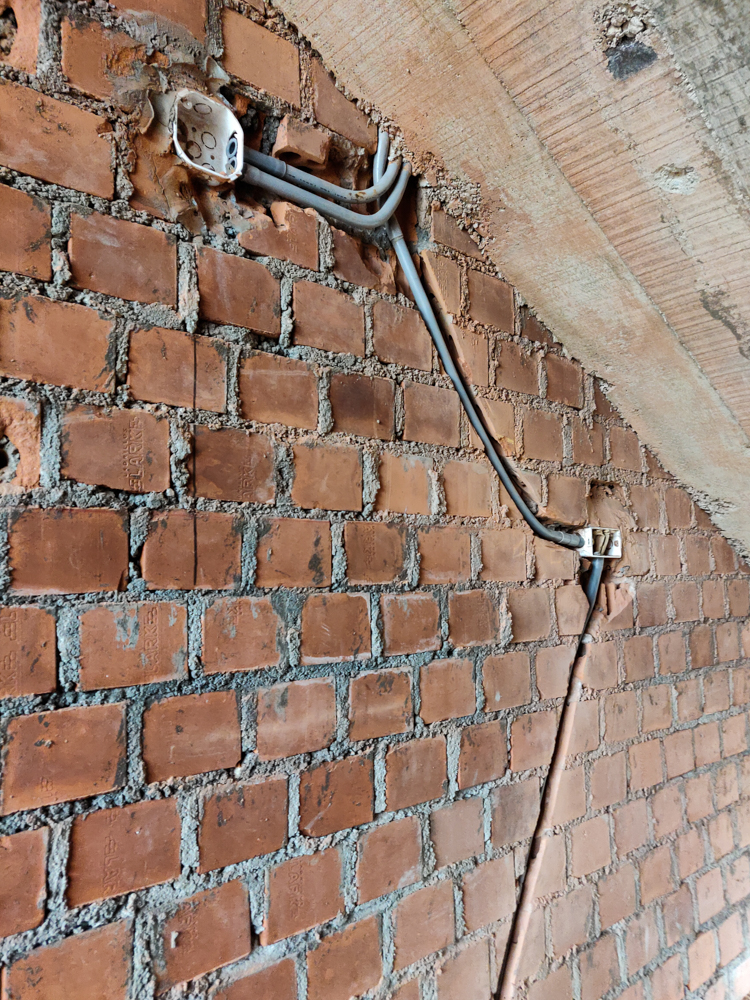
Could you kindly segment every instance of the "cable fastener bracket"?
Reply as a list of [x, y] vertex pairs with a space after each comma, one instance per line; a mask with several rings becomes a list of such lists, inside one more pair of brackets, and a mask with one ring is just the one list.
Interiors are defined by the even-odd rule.
[[587, 558], [599, 557], [613, 559], [618, 559], [622, 557], [622, 536], [620, 530], [591, 526], [579, 529], [577, 533], [583, 538], [583, 545], [577, 550], [580, 556]]

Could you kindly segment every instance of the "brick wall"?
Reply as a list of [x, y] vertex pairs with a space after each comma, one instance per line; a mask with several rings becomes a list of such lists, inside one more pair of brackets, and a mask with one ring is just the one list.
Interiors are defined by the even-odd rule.
[[[268, 205], [255, 191], [210, 192], [189, 181], [143, 103], [146, 90], [185, 83], [224, 87], [256, 146], [315, 165], [332, 180], [366, 184], [376, 126], [336, 88], [304, 39], [263, 1], [130, 0], [107, 5], [18, 0], [1, 18], [8, 35], [0, 69], [0, 206], [5, 224], [0, 253], [0, 737], [0, 959], [4, 999], [214, 997], [218, 1000], [487, 1000], [496, 981], [584, 607], [577, 555], [533, 539], [483, 459], [390, 256], [287, 204]], [[746, 903], [750, 894], [749, 569], [613, 410], [597, 382], [564, 352], [451, 217], [475, 207], [435, 164], [410, 192], [402, 222], [423, 247], [422, 273], [453, 325], [456, 349], [492, 429], [545, 517], [623, 527], [626, 555], [610, 572], [600, 602], [619, 609], [604, 622], [593, 652], [522, 970], [528, 998], [672, 1000], [686, 995], [740, 1000], [750, 989]]]

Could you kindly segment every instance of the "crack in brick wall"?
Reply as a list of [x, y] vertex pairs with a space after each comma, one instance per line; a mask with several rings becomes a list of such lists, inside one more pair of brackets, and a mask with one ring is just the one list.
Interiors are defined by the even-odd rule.
[[[134, 102], [121, 107], [133, 41], [144, 73], [222, 53], [222, 22], [263, 56], [252, 62], [236, 43], [225, 53], [229, 97], [256, 111], [257, 139], [270, 151], [281, 117], [302, 118], [341, 151], [330, 169], [356, 182], [366, 176], [372, 122], [320, 75], [308, 43], [263, 3], [129, 2], [125, 6], [45, 4], [36, 63], [0, 64], [0, 114], [20, 146], [0, 146], [0, 205], [10, 221], [0, 253], [0, 428], [19, 453], [0, 486], [0, 872], [0, 961], [6, 1000], [42, 1000], [53, 995], [292, 1000], [487, 1000], [496, 981], [585, 602], [577, 555], [532, 539], [480, 452], [391, 258], [291, 206], [245, 205], [272, 243], [259, 247], [226, 221], [200, 230], [141, 210]], [[750, 773], [746, 708], [750, 649], [748, 570], [689, 495], [664, 472], [610, 406], [599, 384], [574, 361], [482, 257], [477, 191], [455, 184], [430, 162], [410, 194], [403, 219], [488, 422], [540, 513], [560, 522], [617, 524], [625, 533], [625, 553], [606, 583], [632, 586], [635, 601], [605, 625], [593, 655], [523, 973], [525, 997], [742, 997], [750, 989], [745, 902], [750, 891]], [[21, 38], [33, 37], [39, 6], [28, 0], [14, 5]]]

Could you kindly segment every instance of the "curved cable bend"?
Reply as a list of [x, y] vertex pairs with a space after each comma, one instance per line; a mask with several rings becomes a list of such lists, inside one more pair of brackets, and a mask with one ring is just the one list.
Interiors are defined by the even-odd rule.
[[407, 162], [401, 168], [399, 177], [392, 191], [381, 208], [372, 215], [362, 214], [332, 203], [319, 195], [300, 189], [297, 185], [273, 176], [250, 164], [245, 167], [242, 178], [246, 183], [260, 187], [286, 200], [316, 209], [322, 215], [351, 227], [368, 230], [373, 230], [382, 227], [396, 210], [402, 199], [411, 174], [411, 165]]
[[[415, 299], [416, 305], [426, 324], [437, 349], [444, 369], [454, 385], [473, 428], [481, 440], [490, 461], [514, 503], [525, 520], [536, 534], [543, 539], [574, 549], [583, 546], [583, 538], [578, 534], [550, 528], [543, 524], [530, 509], [513, 482], [503, 460], [486, 429], [472, 397], [451, 355], [444, 335], [418, 274], [398, 221], [391, 217], [387, 223], [387, 230], [398, 259]], [[385, 159], [380, 146], [374, 162], [374, 175], [377, 182], [382, 171]]]
[[384, 172], [380, 181], [365, 189], [351, 190], [318, 178], [288, 164], [283, 161], [251, 149], [246, 149], [244, 155], [245, 161], [282, 180], [286, 179], [307, 191], [332, 199], [343, 204], [365, 204], [373, 202], [390, 191], [399, 174], [401, 163], [400, 159], [393, 160]]

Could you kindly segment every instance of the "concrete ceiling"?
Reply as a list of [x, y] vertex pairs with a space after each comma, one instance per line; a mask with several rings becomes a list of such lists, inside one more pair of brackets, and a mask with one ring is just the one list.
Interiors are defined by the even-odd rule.
[[626, 3], [602, 7], [582, 0], [276, 0], [281, 10], [310, 40], [342, 83], [397, 123], [414, 154], [434, 153], [454, 176], [480, 185], [492, 259], [574, 356], [611, 385], [610, 397], [666, 467], [700, 498], [726, 533], [750, 551], [750, 32], [740, 0], [654, 0], [645, 13], [629, 11], [625, 26], [631, 34], [609, 49]]

